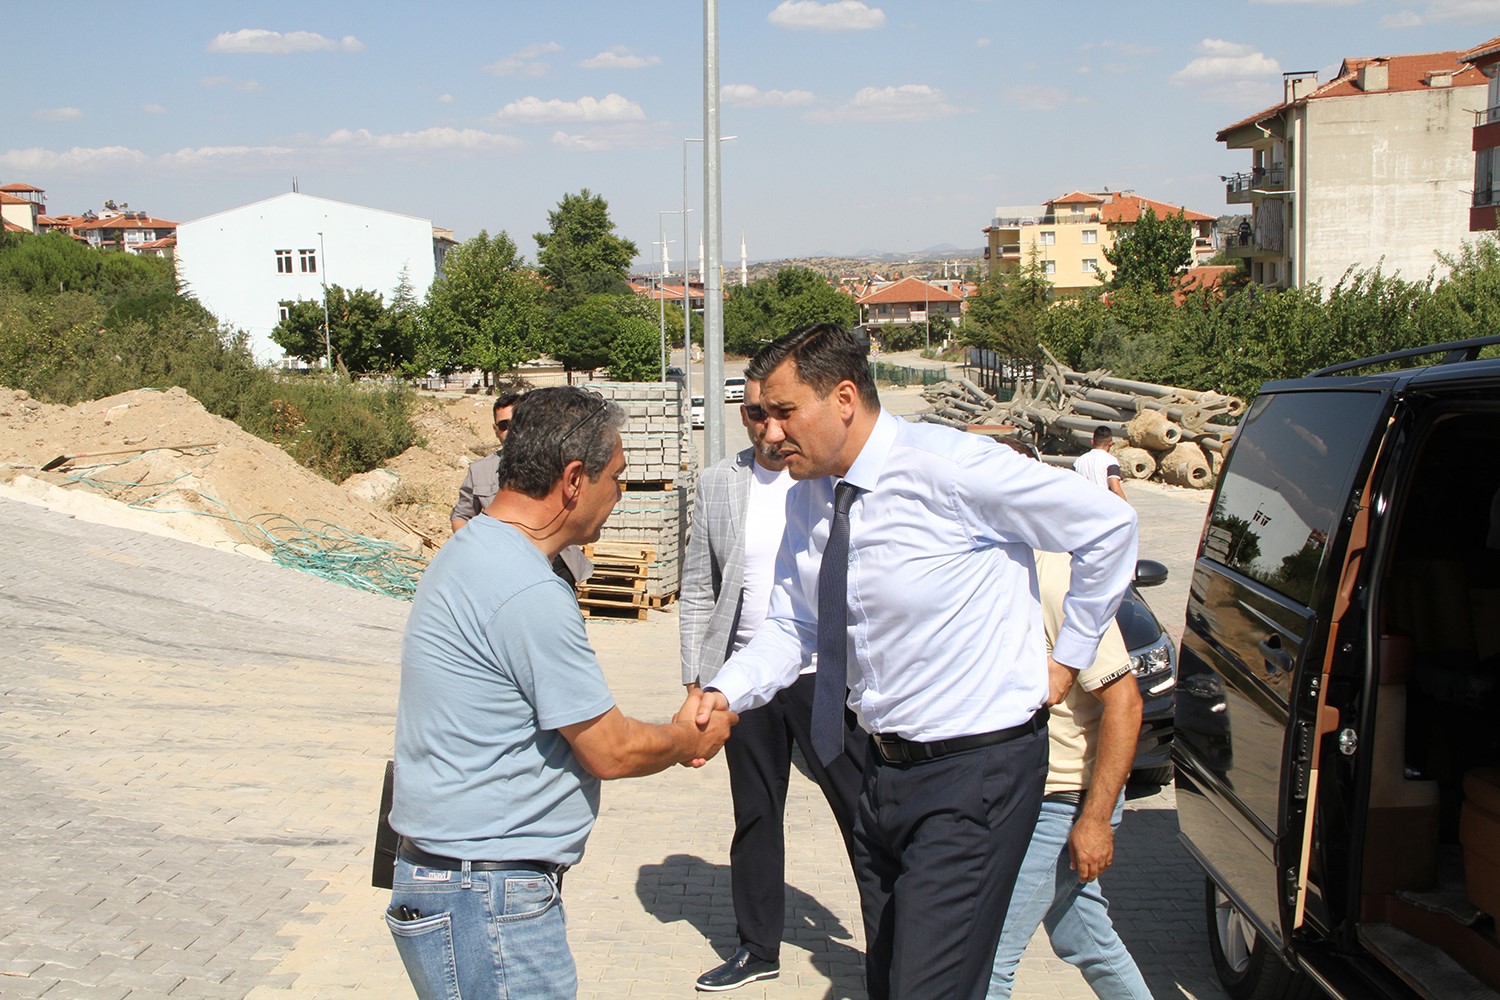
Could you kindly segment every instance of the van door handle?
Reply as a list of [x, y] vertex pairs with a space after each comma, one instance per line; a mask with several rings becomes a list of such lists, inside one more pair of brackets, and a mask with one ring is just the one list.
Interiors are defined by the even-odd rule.
[[1259, 643], [1259, 649], [1264, 658], [1266, 673], [1269, 676], [1279, 672], [1287, 673], [1291, 671], [1292, 663], [1292, 655], [1290, 651], [1283, 648], [1280, 636], [1274, 634]]

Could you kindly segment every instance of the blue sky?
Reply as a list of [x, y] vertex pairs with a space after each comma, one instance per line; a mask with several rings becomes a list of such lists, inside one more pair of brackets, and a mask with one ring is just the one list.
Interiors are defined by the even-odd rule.
[[[53, 1], [10, 14], [0, 79], [8, 106], [0, 136], [0, 182], [24, 181], [47, 189], [49, 211], [77, 213], [110, 199], [179, 222], [288, 191], [295, 175], [303, 192], [428, 218], [462, 237], [505, 229], [532, 258], [535, 234], [563, 194], [587, 188], [606, 197], [621, 232], [651, 255], [662, 212], [682, 204], [683, 138], [702, 135], [702, 3], [685, 0], [630, 5], [580, 0], [395, 5], [377, 0], [122, 3]], [[1247, 168], [1248, 160], [1214, 142], [1216, 130], [1280, 98], [1283, 71], [1317, 70], [1325, 81], [1343, 58], [1470, 48], [1500, 31], [1500, 0], [1237, 0], [1017, 3], [1010, 0], [724, 0], [719, 12], [723, 134], [723, 200], [726, 262], [737, 262], [742, 231], [753, 259], [876, 249], [909, 252], [940, 244], [977, 248], [996, 205], [1037, 203], [1075, 189], [1126, 189], [1208, 213], [1226, 212], [1220, 175]], [[701, 202], [701, 147], [692, 145], [688, 180], [695, 267]], [[681, 260], [681, 221], [665, 219], [673, 262]]]

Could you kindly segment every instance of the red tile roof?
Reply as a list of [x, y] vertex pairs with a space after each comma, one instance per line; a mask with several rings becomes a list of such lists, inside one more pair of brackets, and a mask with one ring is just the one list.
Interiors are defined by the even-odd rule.
[[1478, 46], [1462, 54], [1459, 59], [1467, 63], [1473, 63], [1488, 64], [1500, 57], [1500, 36], [1496, 36], [1482, 43]]
[[177, 242], [175, 236], [172, 236], [134, 245], [136, 250], [153, 249], [162, 249], [175, 247]]
[[[1336, 76], [1299, 101], [1278, 103], [1221, 129], [1215, 138], [1223, 142], [1227, 134], [1235, 130], [1270, 117], [1293, 104], [1315, 99], [1360, 96], [1373, 96], [1386, 93], [1418, 91], [1431, 86], [1426, 82], [1433, 72], [1453, 73], [1452, 87], [1487, 85], [1487, 79], [1481, 71], [1465, 63], [1461, 52], [1448, 51], [1372, 58], [1351, 57], [1344, 60]], [[1357, 84], [1359, 70], [1366, 65], [1379, 62], [1387, 65], [1388, 84], [1384, 90], [1369, 92], [1360, 89]]]
[[936, 285], [930, 284], [914, 277], [908, 277], [857, 299], [858, 304], [864, 305], [868, 304], [932, 302], [961, 302], [962, 298]]
[[1148, 206], [1159, 219], [1181, 212], [1187, 221], [1212, 221], [1217, 217], [1197, 212], [1175, 205], [1133, 195], [1116, 194], [1101, 210], [1101, 221], [1106, 224], [1129, 225], [1137, 222]]
[[30, 200], [0, 191], [0, 204], [18, 204], [31, 205], [35, 203]]
[[1187, 298], [1203, 290], [1217, 290], [1228, 275], [1236, 273], [1240, 268], [1236, 265], [1213, 265], [1189, 268], [1179, 276], [1173, 290], [1173, 297], [1177, 305], [1182, 305]]
[[12, 184], [0, 185], [0, 192], [19, 193], [19, 192], [44, 193], [44, 189], [21, 183], [10, 183]]
[[128, 217], [123, 215], [106, 218], [99, 218], [75, 224], [73, 228], [78, 231], [144, 229], [175, 229], [179, 223], [147, 217]]
[[1055, 205], [1078, 204], [1100, 204], [1106, 200], [1101, 196], [1075, 190], [1061, 197], [1054, 199], [1049, 203]]
[[3, 223], [3, 231], [8, 232], [18, 232], [27, 233], [31, 231], [24, 227], [14, 223], [7, 219], [0, 219], [0, 223]]

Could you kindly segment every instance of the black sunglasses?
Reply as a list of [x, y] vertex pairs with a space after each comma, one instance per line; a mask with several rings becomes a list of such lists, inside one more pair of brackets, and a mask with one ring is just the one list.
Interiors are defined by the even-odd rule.
[[563, 447], [568, 439], [586, 424], [600, 416], [607, 408], [608, 402], [600, 393], [587, 389], [588, 394], [595, 398], [596, 404], [590, 412], [572, 425], [559, 440], [559, 457], [561, 458]]
[[512, 422], [509, 418], [495, 421], [494, 425], [495, 429], [502, 431], [508, 431]]
[[753, 422], [763, 422], [768, 418], [768, 414], [764, 406], [757, 404], [746, 404], [742, 403], [741, 405], [746, 417]]

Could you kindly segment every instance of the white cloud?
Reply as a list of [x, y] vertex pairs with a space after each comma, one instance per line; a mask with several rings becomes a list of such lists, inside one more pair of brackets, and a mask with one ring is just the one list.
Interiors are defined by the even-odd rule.
[[326, 146], [391, 151], [471, 151], [521, 148], [525, 143], [512, 136], [469, 128], [435, 127], [419, 131], [378, 134], [365, 129], [340, 129], [328, 135], [323, 141]]
[[496, 114], [496, 119], [527, 122], [531, 123], [637, 121], [645, 118], [645, 113], [639, 105], [614, 92], [601, 99], [586, 96], [572, 102], [558, 99], [544, 100], [532, 95], [506, 105]]
[[262, 88], [257, 80], [245, 80], [241, 81], [222, 75], [200, 77], [200, 83], [205, 86], [216, 87], [226, 87], [241, 92], [259, 92]]
[[584, 68], [595, 69], [638, 69], [658, 65], [663, 61], [656, 55], [647, 56], [635, 55], [627, 46], [616, 46], [589, 59], [583, 60], [579, 65]]
[[555, 131], [551, 137], [552, 144], [564, 150], [580, 152], [603, 152], [632, 149], [659, 149], [667, 147], [676, 134], [668, 135], [671, 127], [663, 123], [651, 124], [631, 123], [616, 125], [606, 125], [579, 132]]
[[975, 40], [975, 47], [988, 47], [991, 43], [991, 39], [987, 37], [980, 37]]
[[438, 99], [439, 103], [448, 104], [454, 103], [455, 99], [452, 94], [441, 94]]
[[493, 75], [532, 78], [546, 75], [550, 69], [550, 65], [539, 58], [545, 55], [562, 51], [563, 47], [555, 41], [531, 44], [484, 67], [484, 71]]
[[848, 102], [834, 108], [812, 112], [807, 115], [808, 121], [834, 123], [895, 123], [924, 122], [959, 114], [959, 109], [947, 103], [941, 90], [924, 84], [906, 84], [895, 87], [864, 87]]
[[1382, 16], [1379, 23], [1382, 28], [1401, 29], [1420, 26], [1423, 22], [1421, 17], [1411, 10], [1403, 10], [1396, 13]]
[[1074, 97], [1066, 91], [1059, 88], [1040, 85], [1014, 85], [1003, 88], [1002, 97], [1007, 103], [1024, 110], [1052, 112], [1061, 109], [1071, 104], [1082, 103], [1082, 99]]
[[245, 29], [221, 33], [209, 43], [207, 50], [211, 52], [239, 54], [268, 54], [279, 55], [325, 51], [358, 52], [365, 47], [355, 36], [347, 35], [340, 39], [333, 39], [314, 32], [298, 31], [282, 33], [265, 29]]
[[871, 30], [883, 27], [886, 19], [882, 9], [868, 7], [860, 0], [837, 0], [823, 4], [815, 0], [784, 0], [768, 16], [768, 22], [779, 27], [795, 30], [814, 30], [830, 32]]
[[728, 84], [721, 87], [721, 97], [725, 103], [732, 106], [752, 108], [763, 107], [796, 107], [810, 104], [815, 100], [813, 92], [802, 90], [774, 90], [762, 91], [750, 84]]
[[50, 122], [69, 122], [84, 119], [84, 113], [76, 107], [59, 107], [48, 109], [39, 109], [33, 113], [32, 117], [38, 120]]
[[1196, 46], [1199, 56], [1171, 76], [1172, 82], [1181, 85], [1208, 85], [1278, 76], [1282, 72], [1278, 62], [1249, 46], [1220, 39], [1205, 39]]
[[148, 158], [143, 152], [124, 146], [91, 147], [74, 147], [65, 151], [55, 151], [38, 148], [10, 150], [0, 154], [0, 164], [16, 173], [39, 174], [46, 172], [61, 173], [87, 173], [119, 170], [144, 164]]
[[1429, 0], [1425, 6], [1425, 14], [1423, 18], [1426, 22], [1483, 25], [1491, 25], [1500, 20], [1500, 0]]
[[291, 148], [278, 146], [236, 146], [208, 146], [193, 148], [184, 148], [172, 153], [163, 154], [155, 159], [163, 166], [191, 169], [210, 167], [215, 169], [232, 167], [257, 166], [294, 153]]
[[166, 113], [165, 107], [160, 104], [154, 103], [149, 103], [142, 106], [142, 111], [149, 114], [162, 114]]

